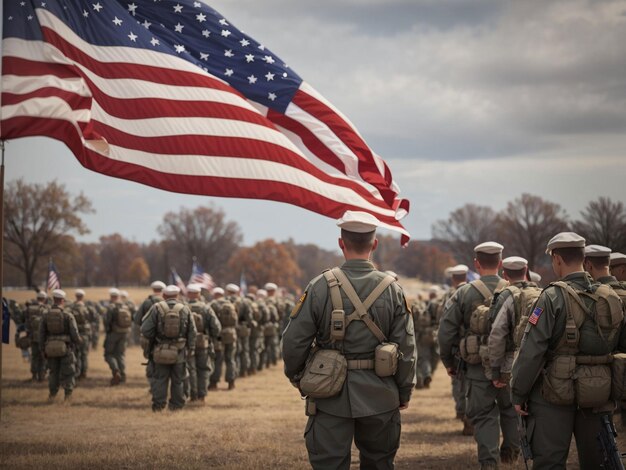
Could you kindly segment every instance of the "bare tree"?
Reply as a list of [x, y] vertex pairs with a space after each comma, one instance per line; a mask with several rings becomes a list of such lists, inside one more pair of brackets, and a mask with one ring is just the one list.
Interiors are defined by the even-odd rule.
[[519, 198], [508, 203], [506, 208], [497, 216], [497, 224], [507, 255], [521, 256], [527, 259], [530, 269], [535, 268], [544, 252], [547, 242], [557, 233], [568, 229], [567, 215], [560, 205], [544, 200], [540, 197], [524, 193]]
[[170, 264], [178, 267], [180, 273], [183, 268], [191, 269], [192, 258], [195, 256], [203, 269], [218, 280], [228, 274], [227, 263], [231, 255], [238, 247], [242, 240], [239, 225], [235, 222], [226, 220], [226, 215], [222, 210], [211, 205], [207, 207], [199, 207], [194, 210], [183, 208], [178, 212], [170, 212], [164, 215], [163, 223], [158, 227], [159, 233], [163, 236], [168, 246], [168, 251], [175, 250], [176, 257], [171, 253], [166, 254]]
[[100, 237], [100, 270], [99, 277], [101, 282], [118, 286], [124, 281], [128, 280], [128, 274], [130, 265], [133, 259], [140, 256], [140, 249], [137, 243], [128, 240], [116, 233], [114, 234]]
[[587, 240], [587, 244], [597, 244], [609, 247], [615, 251], [626, 252], [626, 209], [624, 205], [621, 201], [614, 202], [609, 197], [600, 197], [599, 199], [590, 202], [581, 213], [582, 220], [574, 222], [573, 229]]
[[433, 238], [443, 243], [451, 252], [456, 260], [471, 265], [474, 247], [481, 242], [497, 239], [496, 214], [492, 207], [467, 204], [452, 212], [447, 220], [440, 220], [433, 224], [432, 229]]
[[5, 213], [4, 236], [7, 243], [4, 253], [6, 263], [22, 271], [28, 287], [34, 286], [34, 276], [38, 263], [52, 255], [62, 253], [68, 235], [73, 233], [82, 234], [89, 233], [79, 214], [93, 212], [91, 202], [81, 193], [77, 196], [71, 196], [64, 186], [54, 181], [47, 184], [29, 184], [19, 179], [9, 183], [4, 194]]

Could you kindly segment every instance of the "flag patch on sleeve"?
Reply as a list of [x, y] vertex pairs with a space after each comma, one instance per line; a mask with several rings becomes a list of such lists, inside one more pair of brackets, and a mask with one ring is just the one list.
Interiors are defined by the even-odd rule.
[[537, 307], [533, 310], [533, 311], [528, 320], [528, 322], [534, 325], [536, 325], [539, 319], [543, 312], [543, 308]]

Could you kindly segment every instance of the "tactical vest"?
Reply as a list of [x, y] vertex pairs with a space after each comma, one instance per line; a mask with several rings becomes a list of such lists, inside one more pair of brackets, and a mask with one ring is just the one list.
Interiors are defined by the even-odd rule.
[[53, 305], [45, 316], [46, 326], [49, 336], [61, 336], [67, 334], [65, 322], [65, 315], [63, 309]]
[[234, 304], [230, 301], [226, 301], [219, 307], [219, 311], [218, 315], [222, 327], [227, 328], [235, 327], [238, 322], [238, 313]]
[[186, 331], [181, 312], [184, 307], [184, 304], [178, 303], [171, 307], [166, 301], [162, 301], [155, 305], [158, 311], [157, 334], [159, 340], [167, 342], [175, 341], [182, 337], [184, 338]]
[[71, 310], [76, 322], [79, 333], [84, 334], [88, 334], [90, 331], [89, 313], [87, 308], [84, 303], [80, 302], [75, 302], [72, 306]]
[[43, 306], [38, 303], [34, 304], [30, 304], [27, 309], [26, 312], [27, 323], [29, 331], [30, 331], [31, 341], [35, 342], [39, 342], [39, 330], [43, 314], [42, 310]]
[[115, 310], [114, 317], [112, 322], [112, 326], [113, 332], [120, 333], [127, 333], [130, 331], [132, 324], [132, 314], [128, 306], [124, 303], [119, 302], [115, 304]]
[[[513, 298], [514, 314], [514, 327], [512, 331], [512, 349], [507, 343], [507, 350], [514, 350], [519, 348], [528, 320], [536, 302], [543, 290], [532, 283], [524, 287], [520, 287], [512, 285], [504, 289], [510, 291]], [[499, 312], [493, 312], [496, 314]]]

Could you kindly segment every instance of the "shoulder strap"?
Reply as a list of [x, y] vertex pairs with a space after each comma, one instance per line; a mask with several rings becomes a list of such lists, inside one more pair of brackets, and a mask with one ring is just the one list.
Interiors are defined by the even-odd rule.
[[330, 292], [332, 305], [334, 310], [343, 310], [343, 304], [341, 295], [339, 287], [339, 282], [332, 269], [328, 269], [323, 273], [328, 285]]
[[[483, 281], [479, 279], [478, 279], [471, 282], [470, 285], [473, 287], [480, 293], [484, 300], [486, 300], [492, 297], [493, 293], [491, 292]], [[498, 285], [500, 284], [499, 282]]]

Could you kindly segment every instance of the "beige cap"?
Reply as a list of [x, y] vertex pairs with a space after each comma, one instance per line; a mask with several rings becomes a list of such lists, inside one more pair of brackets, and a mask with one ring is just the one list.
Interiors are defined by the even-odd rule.
[[607, 247], [593, 244], [585, 246], [584, 252], [586, 257], [608, 257], [611, 253], [611, 249]]
[[157, 290], [161, 291], [166, 288], [166, 286], [164, 282], [158, 280], [151, 283], [151, 287], [153, 290]]
[[475, 246], [474, 252], [478, 253], [480, 252], [488, 254], [497, 254], [502, 253], [504, 247], [500, 244], [492, 241], [488, 241]]
[[174, 285], [170, 285], [166, 286], [163, 292], [165, 296], [174, 296], [179, 294], [180, 293], [180, 289], [178, 286]]
[[529, 271], [529, 276], [531, 281], [537, 283], [541, 281], [542, 277], [541, 275], [533, 271]]
[[502, 263], [503, 268], [511, 270], [520, 270], [528, 266], [528, 261], [524, 258], [517, 256], [512, 256], [504, 259]]
[[212, 295], [224, 295], [224, 289], [220, 287], [215, 287], [212, 291]]
[[266, 298], [268, 295], [267, 290], [263, 289], [258, 289], [256, 293], [256, 296], [259, 298]]
[[585, 246], [585, 239], [579, 235], [573, 232], [562, 232], [551, 238], [547, 245], [546, 254], [551, 255], [553, 249], [575, 247], [581, 248]]
[[113, 288], [109, 289], [109, 295], [113, 297], [119, 297], [120, 295], [120, 291], [116, 288]]
[[52, 293], [53, 298], [60, 299], [64, 299], [66, 298], [66, 294], [63, 290], [59, 289], [55, 289]]
[[372, 214], [361, 211], [355, 211], [347, 210], [337, 222], [337, 226], [344, 230], [357, 233], [368, 233], [376, 230], [380, 223]]
[[463, 264], [460, 264], [449, 268], [449, 271], [450, 275], [466, 275], [469, 270], [468, 266], [467, 266]]
[[84, 297], [85, 295], [85, 291], [81, 289], [77, 289], [75, 292], [75, 295], [78, 296]]
[[230, 283], [226, 285], [225, 290], [229, 292], [236, 293], [238, 293], [240, 290], [239, 286], [235, 285], [237, 284]]
[[121, 290], [120, 293], [122, 297], [128, 298], [128, 291], [124, 290]]
[[277, 290], [277, 284], [270, 282], [269, 282], [264, 285], [264, 290], [268, 291], [273, 290]]
[[194, 284], [196, 283], [187, 285], [186, 289], [188, 293], [200, 293], [201, 291], [201, 286], [198, 284]]
[[610, 256], [610, 267], [626, 264], [626, 255], [622, 253], [618, 252], [612, 252]]
[[46, 299], [48, 297], [46, 292], [44, 291], [38, 291], [36, 297], [38, 299]]

